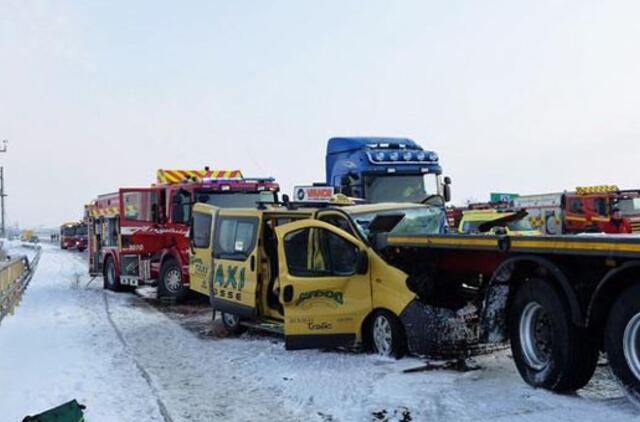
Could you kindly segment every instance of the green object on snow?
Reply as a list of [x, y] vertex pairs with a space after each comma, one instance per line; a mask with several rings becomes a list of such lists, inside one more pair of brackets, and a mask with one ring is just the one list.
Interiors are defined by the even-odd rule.
[[28, 416], [24, 418], [22, 422], [84, 422], [84, 417], [83, 410], [86, 406], [79, 404], [75, 399], [71, 401], [34, 416]]

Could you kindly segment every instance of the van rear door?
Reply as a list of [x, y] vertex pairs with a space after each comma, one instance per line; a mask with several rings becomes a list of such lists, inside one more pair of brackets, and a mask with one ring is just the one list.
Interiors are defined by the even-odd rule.
[[244, 215], [231, 215], [220, 212], [216, 219], [214, 234], [213, 253], [213, 295], [212, 304], [216, 310], [246, 318], [255, 318], [257, 314], [257, 302], [258, 286], [257, 267], [259, 260], [258, 236], [260, 228], [260, 219], [254, 214], [248, 213]]

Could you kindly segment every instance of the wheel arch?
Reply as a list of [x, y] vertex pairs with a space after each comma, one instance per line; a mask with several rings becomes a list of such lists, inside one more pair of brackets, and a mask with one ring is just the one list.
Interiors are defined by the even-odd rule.
[[495, 270], [489, 282], [483, 303], [483, 309], [481, 315], [481, 326], [483, 340], [491, 342], [502, 342], [508, 338], [507, 325], [507, 311], [516, 292], [521, 284], [531, 277], [541, 278], [556, 285], [569, 307], [572, 320], [576, 325], [584, 326], [584, 313], [581, 308], [579, 300], [564, 271], [555, 263], [544, 257], [533, 255], [523, 255], [507, 259]]
[[589, 303], [587, 310], [586, 321], [587, 326], [596, 329], [599, 334], [604, 328], [609, 312], [615, 301], [624, 290], [636, 283], [640, 283], [640, 261], [629, 261], [618, 267], [610, 270], [598, 284], [591, 297]]

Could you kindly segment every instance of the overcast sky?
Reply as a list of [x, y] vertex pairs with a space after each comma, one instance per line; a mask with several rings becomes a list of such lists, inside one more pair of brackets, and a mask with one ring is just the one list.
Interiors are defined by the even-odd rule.
[[336, 135], [377, 135], [406, 136], [439, 153], [445, 172], [453, 178], [454, 202], [488, 199], [489, 191], [536, 193], [571, 189], [580, 184], [616, 183], [623, 187], [639, 187], [640, 131], [640, 2], [634, 1], [252, 1], [54, 1], [0, 0], [0, 139], [9, 139], [9, 152], [0, 156], [5, 169], [9, 221], [23, 225], [55, 225], [81, 216], [83, 204], [102, 192], [152, 183], [157, 168], [213, 167], [242, 169], [245, 175], [273, 175], [289, 193], [293, 184], [323, 180], [326, 139]]

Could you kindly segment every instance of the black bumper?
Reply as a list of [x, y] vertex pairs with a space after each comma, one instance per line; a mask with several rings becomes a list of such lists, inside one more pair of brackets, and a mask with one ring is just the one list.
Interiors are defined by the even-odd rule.
[[415, 299], [399, 314], [405, 330], [409, 352], [416, 355], [440, 358], [448, 358], [466, 356], [473, 354], [478, 345], [479, 331], [476, 314], [473, 309], [464, 308], [458, 311], [426, 305]]

